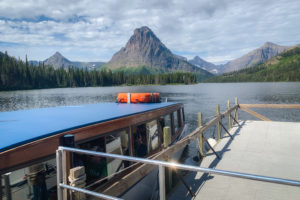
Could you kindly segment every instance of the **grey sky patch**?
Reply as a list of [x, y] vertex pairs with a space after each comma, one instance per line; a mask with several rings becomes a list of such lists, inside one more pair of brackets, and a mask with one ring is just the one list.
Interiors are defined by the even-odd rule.
[[136, 27], [149, 26], [163, 43], [173, 52], [191, 58], [197, 55], [211, 62], [218, 63], [223, 63], [240, 56], [255, 48], [262, 46], [267, 40], [282, 45], [295, 45], [300, 43], [300, 28], [299, 24], [300, 18], [300, 2], [296, 0], [253, 0], [249, 1], [243, 0], [187, 0], [183, 1], [179, 0], [162, 1], [158, 0], [103, 0], [99, 1], [87, 0], [67, 0], [63, 1], [57, 0], [49, 1], [45, 0], [31, 1], [18, 0], [6, 1], [0, 1], [0, 29], [2, 42], [20, 44], [20, 46], [10, 47], [0, 43], [0, 51], [8, 50], [8, 53], [21, 58], [26, 54], [36, 60], [44, 60], [58, 50], [70, 60], [95, 61], [108, 61], [114, 53], [124, 46]]

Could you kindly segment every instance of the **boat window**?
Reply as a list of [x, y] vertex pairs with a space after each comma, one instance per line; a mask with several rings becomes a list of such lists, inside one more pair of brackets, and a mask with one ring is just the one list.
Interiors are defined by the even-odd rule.
[[184, 124], [184, 116], [183, 109], [180, 109], [180, 113], [182, 125]]
[[165, 116], [164, 119], [164, 125], [163, 127], [167, 126], [171, 128], [171, 135], [173, 136], [175, 134], [174, 127], [174, 122], [171, 121], [174, 121], [174, 117], [173, 113], [170, 114]]
[[148, 154], [147, 141], [146, 124], [140, 124], [142, 125], [135, 126], [133, 129], [134, 147], [134, 155], [138, 157], [144, 157]]
[[146, 123], [147, 139], [147, 147], [148, 153], [150, 153], [158, 149], [159, 145], [159, 140], [158, 127], [157, 120], [153, 120], [153, 121]]
[[178, 124], [178, 118], [177, 111], [175, 111], [174, 113], [173, 111], [174, 121], [174, 131], [175, 129], [174, 135], [176, 133], [179, 127]]
[[167, 126], [171, 127], [171, 119], [170, 115], [166, 115], [164, 118], [164, 127]]
[[[118, 159], [106, 158], [97, 156], [77, 155], [74, 161], [76, 166], [84, 165], [86, 170], [87, 179], [87, 183], [90, 183], [98, 179], [100, 179], [115, 173], [124, 168], [129, 167], [129, 162]], [[124, 155], [129, 155], [128, 134], [127, 130], [123, 130], [118, 132], [109, 134], [100, 138], [92, 140], [92, 141], [84, 143], [79, 145], [80, 148], [95, 151]]]
[[[85, 170], [87, 178], [86, 182], [88, 184], [100, 178], [107, 176], [106, 159], [106, 158], [96, 156], [82, 155], [78, 154], [74, 154], [74, 165], [77, 166], [85, 166]], [[105, 152], [105, 137], [100, 137], [102, 138], [95, 139], [91, 141], [77, 145], [80, 147], [78, 148], [94, 151]]]
[[185, 122], [185, 118], [184, 109], [183, 107], [181, 110], [183, 122]]
[[182, 111], [180, 108], [178, 111], [177, 109], [178, 123], [179, 127], [181, 128], [183, 124]]
[[[129, 155], [129, 148], [128, 142], [129, 142], [128, 138], [128, 134], [125, 130], [115, 134], [106, 136], [106, 152], [108, 153], [124, 155]], [[129, 166], [129, 162], [127, 161], [123, 161], [119, 159], [115, 159], [109, 158], [107, 160], [107, 175], [110, 175], [117, 172], [121, 169], [125, 168]]]

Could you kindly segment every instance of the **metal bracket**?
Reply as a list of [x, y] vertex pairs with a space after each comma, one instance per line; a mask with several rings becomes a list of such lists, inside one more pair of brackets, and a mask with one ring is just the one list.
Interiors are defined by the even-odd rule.
[[230, 113], [230, 116], [234, 121], [240, 128], [242, 127]]
[[197, 196], [195, 194], [190, 188], [184, 179], [179, 172], [175, 169], [176, 170], [174, 170], [176, 174], [177, 174], [179, 178], [187, 189], [192, 197], [193, 197]]
[[219, 122], [222, 127], [231, 138], [232, 140], [233, 138], [233, 137], [225, 127], [221, 122]]
[[220, 157], [216, 152], [213, 147], [212, 147], [204, 136], [202, 136], [203, 140], [207, 143], [210, 148], [219, 160], [220, 159], [222, 159]]

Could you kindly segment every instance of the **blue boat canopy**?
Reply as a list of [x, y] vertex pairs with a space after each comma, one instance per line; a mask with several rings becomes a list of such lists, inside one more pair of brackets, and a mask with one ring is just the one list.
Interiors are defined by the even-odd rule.
[[128, 116], [153, 110], [173, 105], [177, 103], [165, 102], [163, 103], [131, 104], [106, 103], [82, 105], [78, 106], [68, 106], [36, 109], [7, 112], [0, 112], [0, 152], [2, 152], [27, 143], [44, 138], [70, 130], [82, 127]]

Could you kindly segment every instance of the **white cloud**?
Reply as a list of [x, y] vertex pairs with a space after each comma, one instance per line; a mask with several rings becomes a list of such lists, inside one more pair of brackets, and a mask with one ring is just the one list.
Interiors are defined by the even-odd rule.
[[[109, 60], [115, 52], [124, 46], [135, 28], [146, 25], [150, 27], [166, 46], [175, 52], [184, 52], [184, 55], [198, 55], [209, 61], [217, 63], [242, 56], [248, 50], [261, 46], [264, 42], [269, 41], [283, 45], [294, 45], [300, 42], [300, 29], [299, 25], [300, 17], [300, 2], [296, 0], [254, 0], [250, 1], [236, 0], [229, 1], [221, 0], [204, 0], [198, 1], [187, 0], [183, 1], [179, 0], [168, 1], [110, 0], [93, 1], [89, 0], [68, 0], [62, 1], [30, 0], [26, 1], [22, 0], [0, 1], [0, 51], [8, 50], [10, 54], [22, 57], [26, 54], [33, 59], [43, 60], [56, 51], [60, 52], [71, 60]], [[17, 43], [21, 45], [11, 46], [6, 43]]]

